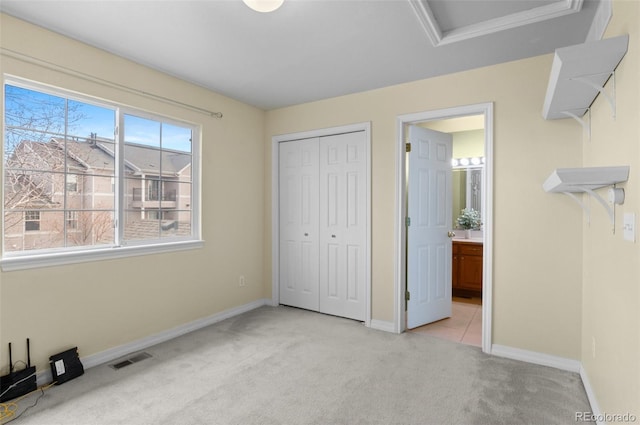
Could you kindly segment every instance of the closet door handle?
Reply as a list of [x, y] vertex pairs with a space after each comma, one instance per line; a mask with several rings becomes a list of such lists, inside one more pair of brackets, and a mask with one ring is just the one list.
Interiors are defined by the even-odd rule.
[[308, 233], [304, 233], [304, 236], [308, 236]]
[[336, 238], [336, 235], [334, 234], [331, 235], [332, 238]]

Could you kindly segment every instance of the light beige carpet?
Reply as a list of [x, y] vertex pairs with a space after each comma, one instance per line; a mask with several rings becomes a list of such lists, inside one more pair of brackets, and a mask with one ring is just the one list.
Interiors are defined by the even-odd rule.
[[[145, 350], [153, 357], [116, 371], [106, 365], [92, 368], [79, 378], [48, 390], [38, 404], [13, 423], [19, 425], [125, 425], [298, 424], [378, 424], [382, 425], [469, 424], [575, 424], [575, 413], [591, 410], [578, 374], [485, 355], [478, 348], [411, 333], [397, 335], [369, 329], [357, 322], [286, 307], [264, 307]], [[24, 407], [36, 399], [32, 398], [21, 403]]]

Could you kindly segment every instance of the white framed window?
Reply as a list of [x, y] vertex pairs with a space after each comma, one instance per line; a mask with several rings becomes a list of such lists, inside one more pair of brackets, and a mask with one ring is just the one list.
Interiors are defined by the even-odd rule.
[[76, 174], [67, 174], [66, 177], [67, 178], [66, 183], [66, 190], [69, 192], [77, 192], [78, 190], [78, 175]]
[[[199, 126], [62, 90], [7, 77], [4, 83], [3, 229], [2, 266], [4, 270], [40, 265], [38, 258], [46, 258], [47, 264], [57, 264], [56, 258], [63, 262], [73, 262], [201, 246], [199, 226]], [[156, 215], [147, 214], [148, 210], [162, 211]], [[39, 237], [28, 233], [39, 230]], [[185, 199], [190, 202], [176, 202]]]
[[34, 231], [40, 231], [40, 211], [24, 211], [24, 228], [25, 232]]
[[65, 212], [66, 220], [66, 226], [68, 230], [74, 230], [78, 229], [79, 213], [78, 211], [67, 211]]

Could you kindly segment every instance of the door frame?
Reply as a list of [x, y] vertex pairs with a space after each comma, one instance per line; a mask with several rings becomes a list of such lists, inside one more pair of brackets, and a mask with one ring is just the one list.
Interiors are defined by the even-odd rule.
[[280, 243], [279, 237], [279, 143], [311, 138], [363, 131], [365, 132], [366, 184], [365, 202], [366, 218], [365, 276], [365, 326], [370, 327], [371, 321], [371, 122], [363, 122], [354, 124], [280, 135], [272, 136], [271, 186], [272, 242], [271, 252], [272, 256], [272, 298], [271, 302], [273, 306], [279, 306], [279, 247]]
[[406, 265], [407, 259], [406, 246], [407, 234], [405, 224], [405, 219], [407, 212], [407, 181], [406, 174], [407, 170], [405, 144], [407, 135], [405, 129], [406, 125], [429, 121], [435, 121], [474, 115], [484, 114], [485, 154], [485, 179], [483, 192], [485, 213], [483, 220], [484, 230], [482, 326], [482, 352], [491, 353], [492, 335], [493, 252], [493, 102], [489, 102], [401, 115], [397, 116], [396, 167], [395, 235], [395, 241], [394, 318], [395, 332], [400, 333], [406, 330], [405, 292], [407, 287], [406, 276]]

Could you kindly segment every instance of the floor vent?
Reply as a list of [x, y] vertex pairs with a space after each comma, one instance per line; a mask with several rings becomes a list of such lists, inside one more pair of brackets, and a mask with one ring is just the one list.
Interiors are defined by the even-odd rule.
[[110, 367], [116, 370], [123, 368], [130, 365], [152, 357], [152, 355], [146, 352], [142, 352], [134, 355], [126, 359], [110, 365]]

